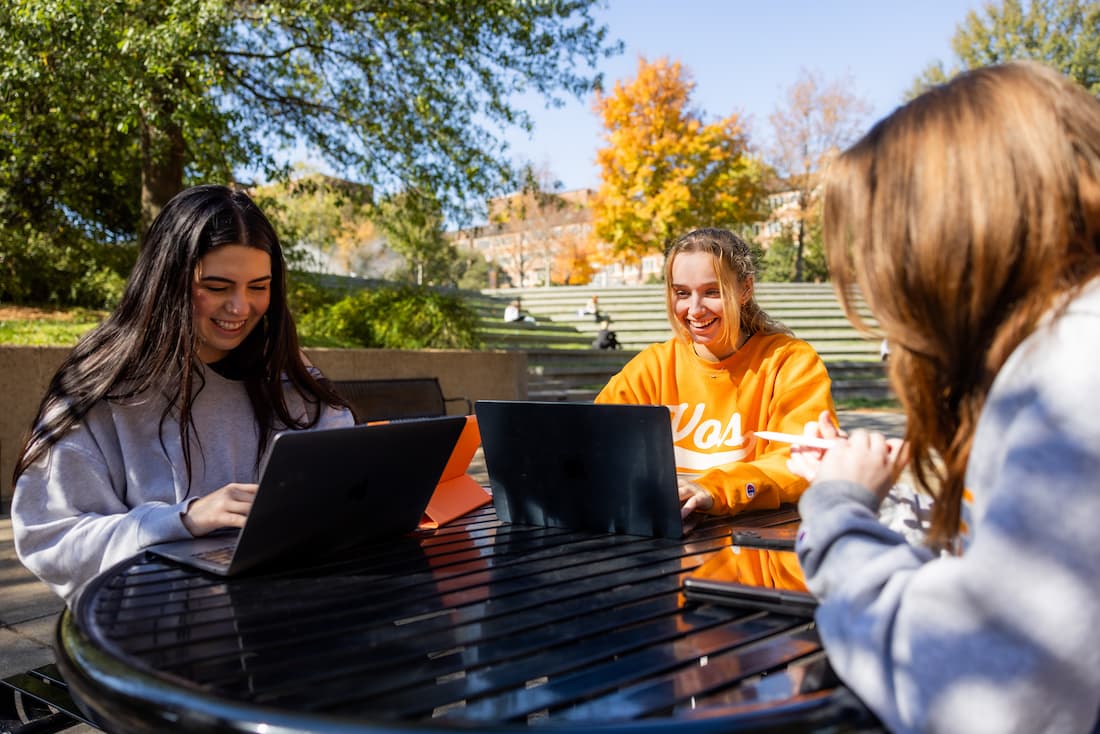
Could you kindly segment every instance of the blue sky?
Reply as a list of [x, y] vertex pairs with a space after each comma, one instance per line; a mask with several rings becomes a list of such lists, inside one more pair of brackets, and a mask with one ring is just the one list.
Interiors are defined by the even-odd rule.
[[[608, 91], [616, 81], [634, 78], [640, 54], [651, 60], [664, 56], [683, 62], [696, 82], [692, 103], [712, 120], [737, 111], [747, 118], [752, 139], [764, 143], [770, 135], [768, 117], [804, 68], [822, 74], [827, 81], [850, 77], [852, 91], [873, 105], [868, 125], [897, 106], [915, 78], [933, 60], [954, 61], [949, 40], [970, 9], [981, 11], [983, 0], [927, 0], [903, 3], [890, 0], [614, 0], [596, 14], [608, 24], [612, 35], [625, 41], [625, 53], [601, 64]], [[515, 158], [546, 166], [566, 189], [598, 186], [595, 152], [601, 145], [601, 125], [591, 107], [591, 97], [580, 102], [571, 98], [563, 108], [547, 109], [536, 99], [528, 105], [537, 126], [530, 139], [520, 131], [507, 135]]]

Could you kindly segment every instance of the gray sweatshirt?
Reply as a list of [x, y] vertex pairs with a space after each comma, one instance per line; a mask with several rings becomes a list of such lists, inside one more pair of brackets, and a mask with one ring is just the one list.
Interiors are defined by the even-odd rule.
[[1059, 319], [1045, 324], [1018, 347], [996, 377], [976, 430], [965, 478], [967, 489], [959, 554], [936, 557], [925, 548], [912, 546], [875, 519], [876, 500], [864, 486], [842, 481], [816, 482], [800, 499], [802, 526], [797, 549], [810, 589], [821, 599], [816, 622], [830, 660], [841, 679], [894, 731], [997, 732], [1086, 732], [1095, 730], [1100, 709], [1100, 280], [1094, 280]]
[[[258, 426], [243, 384], [206, 369], [206, 384], [194, 399], [193, 414], [197, 439], [192, 438], [192, 475], [189, 487], [178, 423], [175, 412], [160, 427], [165, 401], [157, 396], [125, 403], [100, 401], [81, 422], [20, 476], [13, 492], [12, 519], [16, 549], [22, 562], [71, 605], [90, 578], [152, 544], [191, 537], [180, 518], [188, 503], [233, 482], [257, 483]], [[317, 429], [353, 424], [349, 411], [325, 407]], [[304, 401], [288, 384], [287, 405], [304, 416]]]

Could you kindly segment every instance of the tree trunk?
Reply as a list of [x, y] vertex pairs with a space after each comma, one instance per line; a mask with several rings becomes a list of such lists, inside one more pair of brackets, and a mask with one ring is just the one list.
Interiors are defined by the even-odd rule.
[[804, 256], [806, 232], [806, 218], [810, 210], [813, 188], [805, 184], [811, 178], [808, 170], [803, 179], [803, 186], [799, 189], [798, 208], [799, 206], [796, 237], [796, 248], [794, 282], [803, 282]]
[[182, 128], [173, 122], [159, 129], [152, 126], [147, 119], [142, 121], [141, 138], [142, 152], [141, 231], [143, 235], [164, 205], [183, 188], [185, 144]]
[[800, 215], [797, 228], [794, 282], [802, 282], [803, 278], [803, 263], [805, 235], [805, 223]]

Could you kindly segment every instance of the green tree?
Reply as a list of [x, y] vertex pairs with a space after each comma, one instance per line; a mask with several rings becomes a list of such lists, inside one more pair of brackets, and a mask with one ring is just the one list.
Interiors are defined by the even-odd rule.
[[122, 294], [126, 278], [136, 258], [137, 248], [126, 244], [95, 245], [74, 227], [57, 227], [44, 233], [26, 224], [0, 227], [0, 301], [44, 304], [48, 303], [99, 308], [112, 308]]
[[1095, 95], [1100, 96], [1100, 4], [1093, 0], [1031, 0], [1026, 4], [1018, 0], [985, 3], [983, 12], [971, 10], [957, 27], [951, 43], [957, 62], [948, 70], [942, 61], [936, 61], [927, 67], [908, 92], [908, 98], [915, 97], [926, 89], [949, 79], [963, 70], [1015, 60], [1031, 59], [1044, 62], [1075, 80]]
[[454, 246], [445, 235], [443, 209], [440, 201], [429, 192], [410, 190], [384, 198], [377, 207], [376, 221], [390, 249], [402, 256], [406, 265], [404, 280], [419, 285], [455, 285], [452, 270], [458, 256]]
[[694, 83], [680, 64], [663, 59], [650, 63], [641, 58], [635, 80], [617, 83], [610, 95], [597, 94], [595, 106], [604, 121], [606, 146], [596, 152], [602, 180], [593, 205], [593, 228], [598, 238], [610, 245], [613, 254], [634, 262], [645, 254], [663, 251], [675, 236], [702, 225], [737, 229], [762, 217], [762, 166], [749, 152], [749, 140], [736, 113], [709, 124], [690, 104]]
[[781, 233], [770, 242], [766, 250], [755, 252], [754, 257], [759, 264], [758, 276], [761, 281], [782, 282], [799, 282], [796, 277], [802, 281], [819, 282], [829, 279], [819, 218], [807, 223], [803, 235], [803, 253], [800, 272], [798, 265], [798, 245], [796, 227], [792, 225], [783, 226]]
[[367, 3], [295, 0], [7, 0], [0, 7], [0, 203], [7, 210], [30, 197], [39, 222], [49, 225], [60, 219], [130, 237], [170, 198], [191, 180], [229, 180], [246, 166], [272, 177], [287, 173], [277, 162], [279, 149], [302, 142], [331, 166], [382, 192], [427, 189], [448, 207], [498, 191], [511, 176], [499, 130], [514, 125], [531, 130], [531, 118], [512, 101], [512, 93], [534, 90], [555, 104], [563, 93], [582, 96], [598, 85], [599, 77], [584, 71], [620, 49], [591, 15], [594, 0], [429, 2], [407, 0]]
[[[469, 248], [456, 248], [457, 255], [452, 271], [454, 280], [459, 288], [469, 290], [479, 290], [491, 287], [490, 272], [495, 270], [496, 266], [488, 261], [481, 253]], [[501, 280], [508, 277], [497, 271], [497, 285], [501, 284]]]

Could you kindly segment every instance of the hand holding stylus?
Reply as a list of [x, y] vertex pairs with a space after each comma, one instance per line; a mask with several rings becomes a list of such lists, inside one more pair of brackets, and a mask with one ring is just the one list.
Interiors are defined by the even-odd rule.
[[[810, 481], [815, 479], [820, 468], [822, 460], [828, 450], [834, 448], [847, 435], [835, 425], [829, 412], [823, 410], [817, 421], [811, 421], [805, 424], [802, 436], [791, 434], [778, 434], [791, 437], [789, 442], [793, 444], [791, 451], [792, 458], [787, 462], [787, 466], [793, 473]], [[758, 437], [764, 432], [757, 432]], [[768, 439], [772, 440], [788, 440], [786, 439]]]
[[[831, 479], [840, 479], [861, 483], [881, 498], [887, 493], [908, 460], [904, 442], [899, 439], [887, 438], [881, 433], [858, 430], [847, 436], [834, 425], [828, 412], [822, 412], [818, 421], [806, 423], [804, 443], [792, 447], [792, 456], [787, 465], [791, 471], [811, 481], [823, 481]], [[827, 448], [815, 447], [809, 444], [809, 439], [832, 442]]]

